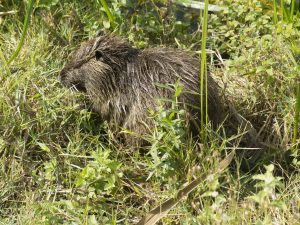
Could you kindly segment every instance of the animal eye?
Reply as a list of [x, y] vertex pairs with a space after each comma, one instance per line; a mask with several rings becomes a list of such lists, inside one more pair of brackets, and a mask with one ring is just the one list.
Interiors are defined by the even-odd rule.
[[96, 60], [101, 60], [103, 57], [103, 53], [100, 51], [96, 51], [95, 54]]

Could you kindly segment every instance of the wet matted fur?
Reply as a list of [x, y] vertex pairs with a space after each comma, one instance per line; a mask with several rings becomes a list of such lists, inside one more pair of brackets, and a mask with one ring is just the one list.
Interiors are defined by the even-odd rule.
[[[199, 94], [200, 86], [199, 82], [200, 70], [200, 65], [199, 58], [195, 57], [189, 52], [181, 50], [169, 48], [161, 48], [137, 49], [131, 46], [127, 40], [110, 34], [104, 34], [96, 37], [82, 44], [79, 49], [75, 52], [72, 59], [63, 69], [60, 75], [61, 83], [67, 87], [74, 87], [78, 90], [86, 93], [92, 103], [94, 110], [99, 113], [103, 120], [107, 121], [111, 129], [118, 131], [122, 128], [126, 128], [139, 135], [146, 133], [145, 122], [150, 128], [153, 124], [148, 116], [148, 110], [155, 108], [157, 103], [156, 98], [162, 98], [171, 99], [174, 93], [171, 89], [159, 87], [157, 84], [175, 84], [178, 80], [183, 85], [184, 90], [179, 99], [181, 106], [187, 110], [189, 117], [198, 123], [200, 118], [200, 98]], [[209, 118], [213, 125], [216, 125], [222, 121], [223, 117], [223, 109], [218, 92], [218, 87], [215, 81], [208, 75], [208, 110]]]

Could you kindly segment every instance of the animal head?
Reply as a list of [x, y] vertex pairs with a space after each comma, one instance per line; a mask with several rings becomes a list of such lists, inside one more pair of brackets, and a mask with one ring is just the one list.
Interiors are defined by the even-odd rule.
[[110, 88], [107, 86], [118, 85], [114, 83], [117, 79], [116, 76], [120, 76], [122, 74], [122, 70], [126, 70], [127, 61], [130, 61], [133, 56], [137, 54], [138, 50], [134, 48], [124, 39], [108, 34], [101, 34], [82, 44], [77, 51], [75, 51], [71, 60], [61, 71], [60, 76], [61, 83], [68, 88], [74, 88], [79, 91], [87, 92], [90, 94], [101, 89], [101, 87], [106, 88]]

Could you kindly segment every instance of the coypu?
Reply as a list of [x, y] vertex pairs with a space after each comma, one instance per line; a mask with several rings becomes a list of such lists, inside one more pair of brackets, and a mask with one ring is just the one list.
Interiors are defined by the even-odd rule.
[[[193, 56], [186, 51], [168, 48], [161, 48], [137, 49], [131, 46], [127, 40], [111, 34], [101, 34], [90, 40], [83, 43], [80, 47], [74, 54], [72, 60], [63, 69], [60, 74], [61, 83], [68, 88], [72, 87], [78, 90], [86, 93], [93, 105], [93, 110], [99, 113], [103, 120], [106, 120], [113, 131], [117, 131], [121, 128], [126, 128], [137, 134], [143, 134], [148, 132], [146, 124], [151, 127], [151, 121], [148, 116], [148, 109], [154, 109], [156, 104], [156, 98], [164, 98], [171, 99], [175, 92], [166, 88], [158, 87], [157, 83], [162, 84], [173, 84], [179, 80], [185, 91], [180, 95], [179, 100], [185, 107], [188, 115], [198, 123], [200, 118], [200, 98], [199, 94], [200, 86], [199, 75], [200, 77], [200, 66], [199, 59]], [[218, 87], [215, 81], [208, 75], [208, 110], [209, 118], [214, 126], [223, 121], [223, 108], [218, 91]], [[130, 142], [131, 138], [126, 137], [125, 142]]]

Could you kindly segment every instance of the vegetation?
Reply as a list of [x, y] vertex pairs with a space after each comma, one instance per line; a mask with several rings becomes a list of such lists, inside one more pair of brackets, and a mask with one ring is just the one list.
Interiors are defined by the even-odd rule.
[[[166, 0], [137, 1], [131, 0], [90, 1], [52, 0], [9, 0], [0, 2], [0, 12], [10, 12], [0, 15], [0, 224], [135, 224], [152, 209], [168, 199], [175, 197], [189, 183], [198, 178], [204, 178], [197, 188], [182, 200], [161, 220], [162, 224], [300, 224], [300, 186], [299, 165], [300, 127], [299, 123], [300, 103], [299, 65], [300, 61], [300, 25], [299, 1], [233, 0], [208, 1], [223, 7], [222, 11], [208, 14], [206, 18], [199, 20], [205, 13], [186, 8]], [[95, 35], [100, 30], [106, 30], [128, 38], [137, 47], [168, 46], [200, 52], [201, 44], [206, 42], [206, 62], [207, 68], [222, 88], [227, 101], [231, 103], [237, 112], [252, 123], [267, 150], [257, 161], [253, 170], [241, 170], [243, 163], [239, 153], [257, 153], [255, 149], [248, 148], [247, 143], [240, 144], [243, 129], [236, 133], [226, 133], [223, 126], [213, 132], [206, 123], [205, 130], [205, 142], [190, 138], [185, 126], [185, 111], [176, 107], [176, 101], [182, 90], [179, 83], [170, 85], [174, 90], [173, 107], [167, 108], [160, 105], [155, 109], [150, 109], [149, 115], [155, 121], [156, 127], [145, 138], [151, 143], [142, 149], [134, 149], [120, 145], [104, 123], [94, 113], [89, 111], [89, 103], [83, 94], [63, 89], [58, 80], [58, 74], [72, 51], [83, 41]], [[229, 169], [220, 173], [221, 161], [234, 148], [237, 154]], [[202, 35], [202, 22], [207, 22], [207, 34]], [[202, 64], [202, 77], [205, 76], [206, 64]]]

